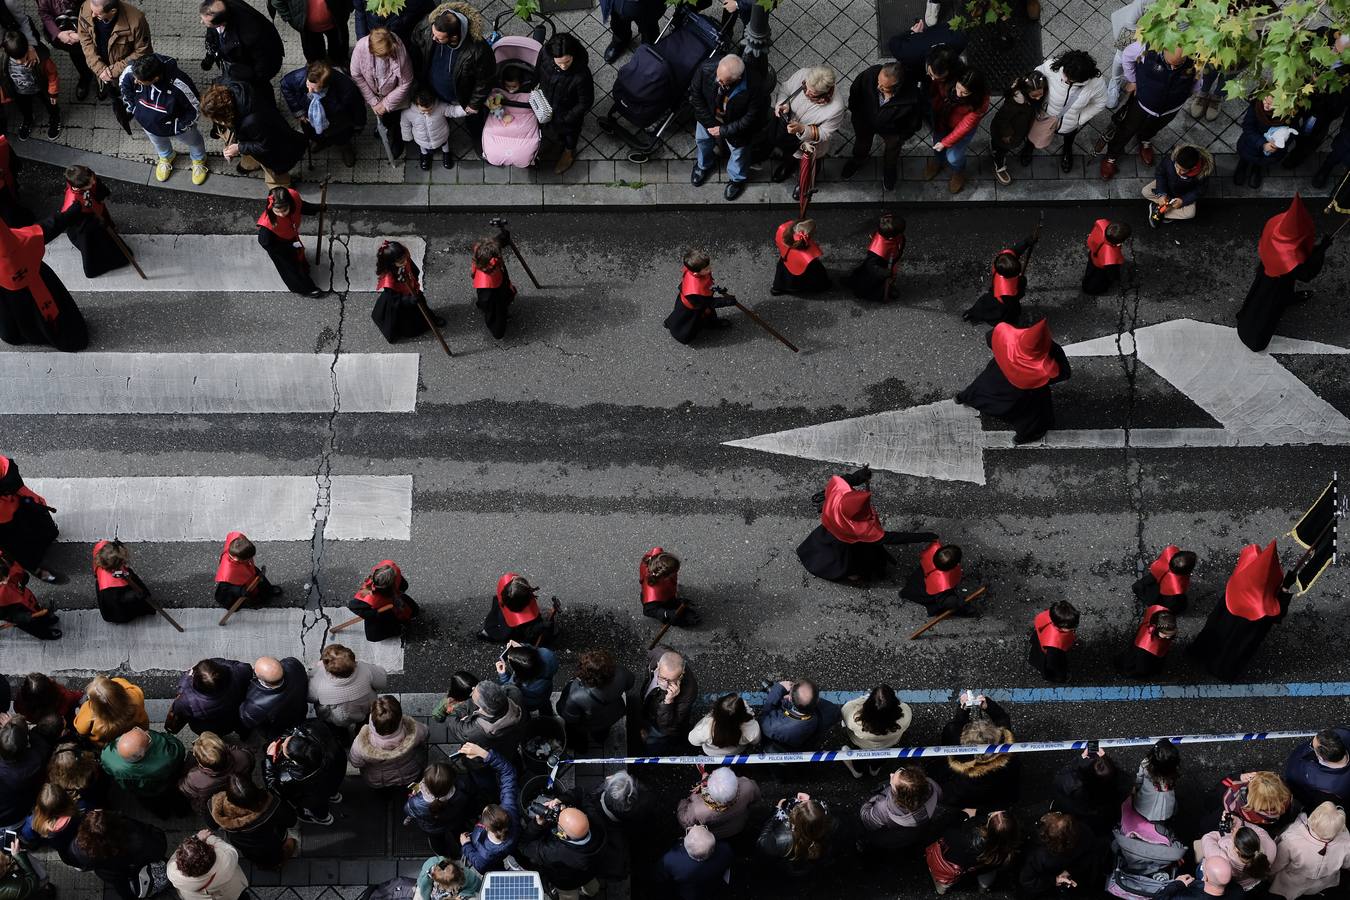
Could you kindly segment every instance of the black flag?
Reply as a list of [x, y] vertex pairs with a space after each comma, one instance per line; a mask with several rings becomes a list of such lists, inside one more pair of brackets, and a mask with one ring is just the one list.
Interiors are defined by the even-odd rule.
[[1338, 508], [1338, 477], [1334, 477], [1313, 504], [1303, 515], [1291, 533], [1297, 543], [1306, 550], [1296, 566], [1298, 593], [1302, 594], [1310, 588], [1327, 566], [1335, 563], [1336, 551]]

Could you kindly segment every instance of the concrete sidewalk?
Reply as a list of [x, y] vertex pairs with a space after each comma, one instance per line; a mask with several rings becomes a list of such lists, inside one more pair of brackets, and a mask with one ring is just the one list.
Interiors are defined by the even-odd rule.
[[[491, 167], [474, 156], [463, 128], [452, 125], [452, 147], [459, 160], [452, 171], [437, 165], [423, 173], [414, 161], [391, 168], [371, 131], [356, 140], [357, 165], [347, 169], [334, 153], [315, 154], [312, 165], [296, 168], [307, 196], [327, 177], [331, 204], [367, 208], [546, 208], [577, 206], [680, 206], [725, 203], [719, 186], [725, 176], [719, 170], [701, 190], [689, 182], [694, 149], [692, 119], [686, 111], [668, 130], [665, 147], [646, 163], [630, 162], [629, 147], [599, 129], [598, 120], [610, 110], [617, 69], [601, 60], [610, 36], [596, 9], [556, 14], [555, 21], [588, 45], [596, 86], [595, 114], [587, 120], [575, 165], [561, 177], [552, 173], [557, 150], [547, 148], [535, 170]], [[1012, 185], [997, 185], [988, 153], [988, 115], [972, 147], [971, 182], [959, 196], [948, 194], [945, 178], [923, 182], [922, 169], [929, 150], [928, 134], [921, 132], [906, 147], [897, 191], [883, 192], [876, 159], [845, 183], [838, 173], [852, 146], [851, 127], [824, 166], [817, 203], [1098, 201], [1135, 198], [1151, 176], [1133, 156], [1121, 158], [1121, 173], [1111, 182], [1101, 182], [1089, 151], [1108, 118], [1105, 112], [1081, 131], [1075, 170], [1061, 174], [1057, 157], [1041, 154], [1027, 170], [1011, 160]], [[191, 186], [184, 153], [172, 178], [162, 185], [152, 178], [152, 149], [142, 133], [123, 134], [105, 104], [73, 102], [74, 74], [64, 53], [53, 53], [62, 74], [65, 130], [57, 143], [47, 141], [40, 127], [27, 141], [13, 141], [21, 157], [61, 166], [82, 161], [108, 177], [150, 186], [240, 198], [260, 198], [266, 191], [261, 179], [236, 176], [233, 164], [219, 155], [220, 142], [209, 140], [211, 177], [201, 188]], [[827, 62], [839, 72], [842, 91], [856, 74], [879, 60], [875, 0], [788, 0], [773, 13], [771, 64], [783, 76], [803, 65]], [[1283, 197], [1304, 190], [1321, 154], [1293, 173], [1275, 166], [1260, 191], [1232, 185], [1233, 150], [1246, 103], [1229, 100], [1215, 121], [1196, 120], [1184, 111], [1154, 142], [1160, 153], [1182, 139], [1210, 148], [1220, 169], [1211, 183], [1210, 197]], [[1087, 49], [1108, 72], [1114, 50], [1109, 17], [1118, 0], [1070, 0], [1043, 5], [1042, 44], [1046, 57], [1071, 49]], [[173, 56], [202, 89], [207, 81], [198, 65], [203, 53], [203, 30], [194, 3], [141, 0], [157, 52]], [[769, 183], [767, 166], [755, 173], [740, 203], [791, 204], [790, 185]], [[297, 34], [278, 20], [288, 53], [283, 71], [303, 65]], [[489, 0], [482, 8], [488, 22], [509, 7], [501, 0]], [[503, 25], [506, 33], [524, 33], [525, 25], [512, 17]], [[947, 0], [942, 15], [951, 15], [953, 3]]]

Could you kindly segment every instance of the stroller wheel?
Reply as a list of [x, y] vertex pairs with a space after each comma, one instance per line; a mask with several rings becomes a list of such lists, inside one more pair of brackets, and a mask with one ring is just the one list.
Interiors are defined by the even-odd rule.
[[635, 163], [644, 163], [650, 160], [650, 153], [641, 151], [630, 151], [627, 157], [628, 161]]

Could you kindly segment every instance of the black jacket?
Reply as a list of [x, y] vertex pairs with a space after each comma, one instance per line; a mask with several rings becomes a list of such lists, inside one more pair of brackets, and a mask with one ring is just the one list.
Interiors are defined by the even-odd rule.
[[279, 738], [298, 735], [316, 743], [322, 751], [322, 758], [319, 764], [312, 768], [282, 754], [275, 761], [266, 753], [263, 759], [263, 780], [267, 787], [294, 805], [304, 806], [308, 800], [321, 801], [337, 792], [345, 777], [346, 769], [346, 758], [327, 727], [320, 722], [312, 721], [286, 731]]
[[305, 156], [307, 141], [303, 135], [290, 127], [277, 108], [274, 97], [257, 90], [251, 83], [228, 79], [221, 79], [217, 82], [226, 86], [234, 96], [238, 115], [234, 130], [234, 138], [243, 154], [252, 157], [264, 166], [276, 172], [287, 172]]
[[1179, 66], [1172, 67], [1167, 64], [1162, 53], [1147, 49], [1138, 59], [1136, 65], [1136, 99], [1145, 109], [1159, 116], [1178, 110], [1186, 103], [1192, 93], [1198, 74], [1196, 66], [1190, 58], [1184, 58]]
[[197, 735], [208, 730], [222, 735], [239, 729], [240, 708], [252, 679], [252, 666], [240, 661], [216, 658], [214, 662], [225, 668], [229, 674], [229, 683], [218, 695], [203, 694], [194, 687], [191, 671], [180, 677], [178, 693], [172, 704], [170, 712], [175, 725], [188, 725]]
[[594, 86], [587, 53], [583, 47], [574, 57], [571, 67], [565, 71], [558, 68], [546, 48], [540, 51], [536, 68], [539, 79], [539, 86], [543, 91], [553, 110], [552, 124], [564, 131], [580, 131], [584, 118], [594, 104]]
[[239, 721], [242, 728], [250, 731], [258, 729], [271, 736], [304, 723], [308, 709], [308, 675], [302, 662], [292, 656], [280, 660], [284, 675], [281, 685], [276, 688], [268, 688], [255, 679], [250, 679], [239, 712]]
[[34, 731], [29, 730], [29, 749], [15, 761], [0, 759], [0, 823], [14, 823], [22, 821], [32, 810], [42, 784], [48, 758], [51, 754], [51, 747], [41, 735]]
[[768, 116], [768, 95], [763, 86], [759, 73], [751, 67], [747, 67], [745, 75], [729, 96], [723, 121], [719, 123], [715, 115], [720, 87], [716, 78], [717, 60], [711, 59], [704, 62], [697, 71], [689, 90], [690, 101], [697, 121], [707, 129], [721, 124], [720, 137], [733, 147], [743, 147], [749, 145], [763, 128]]
[[226, 17], [223, 34], [213, 27], [206, 28], [205, 44], [208, 55], [216, 57], [222, 62], [224, 73], [231, 79], [269, 83], [281, 69], [284, 52], [281, 38], [275, 26], [260, 12], [243, 0], [224, 0]]
[[603, 823], [590, 817], [590, 836], [584, 844], [576, 844], [559, 838], [551, 831], [542, 829], [531, 816], [525, 821], [519, 850], [551, 885], [561, 890], [577, 890], [597, 876], [600, 870], [606, 839], [606, 832]]
[[458, 103], [465, 108], [471, 107], [482, 111], [496, 78], [497, 69], [492, 49], [483, 36], [484, 22], [476, 10], [466, 3], [451, 0], [436, 7], [414, 30], [409, 47], [413, 55], [414, 70], [418, 83], [430, 87], [443, 97], [435, 85], [443, 78], [428, 71], [437, 57], [439, 47], [432, 36], [432, 24], [441, 11], [454, 11], [464, 15], [470, 26], [455, 54], [453, 70], [450, 74]]
[[1098, 896], [1102, 876], [1101, 855], [1089, 828], [1082, 827], [1078, 844], [1064, 853], [1055, 853], [1038, 842], [1027, 852], [1018, 875], [1016, 897], [1021, 898], [1048, 897], [1057, 894], [1056, 877], [1066, 870], [1079, 886], [1074, 896]]
[[625, 715], [627, 695], [634, 685], [634, 674], [619, 666], [609, 684], [596, 688], [591, 688], [574, 679], [563, 686], [556, 707], [557, 713], [566, 723], [591, 733], [605, 732]]
[[922, 121], [922, 98], [916, 83], [902, 76], [890, 101], [881, 106], [876, 86], [881, 63], [870, 67], [855, 77], [850, 88], [848, 104], [855, 130], [869, 130], [877, 136], [899, 136], [903, 142], [917, 132]]

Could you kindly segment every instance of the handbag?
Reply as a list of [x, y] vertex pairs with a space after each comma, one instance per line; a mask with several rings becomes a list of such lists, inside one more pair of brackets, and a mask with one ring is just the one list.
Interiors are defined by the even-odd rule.
[[1035, 148], [1042, 149], [1049, 147], [1060, 123], [1059, 118], [1041, 112], [1036, 115], [1028, 132], [1028, 140]]
[[537, 87], [530, 92], [528, 100], [529, 105], [539, 123], [544, 124], [550, 121], [553, 116], [553, 109], [541, 88]]

